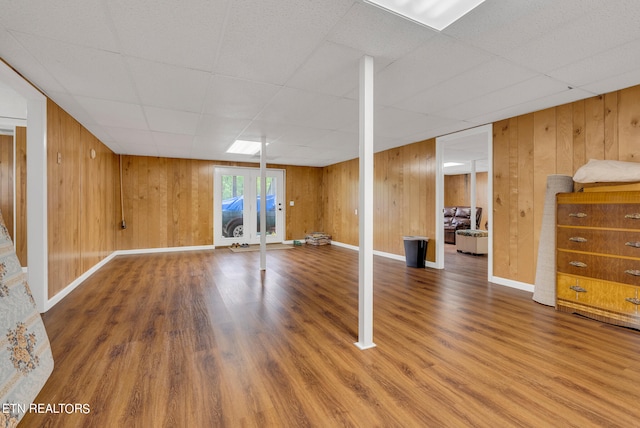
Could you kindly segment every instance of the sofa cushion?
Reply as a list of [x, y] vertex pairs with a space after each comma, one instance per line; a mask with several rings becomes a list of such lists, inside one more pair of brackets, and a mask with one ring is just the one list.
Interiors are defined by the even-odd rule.
[[469, 219], [471, 216], [471, 208], [463, 207], [457, 207], [455, 217], [458, 218], [464, 218]]

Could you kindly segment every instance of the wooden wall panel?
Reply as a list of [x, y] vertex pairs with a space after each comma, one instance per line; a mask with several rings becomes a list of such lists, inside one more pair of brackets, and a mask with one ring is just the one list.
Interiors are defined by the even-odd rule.
[[[47, 161], [48, 193], [48, 246], [49, 256], [48, 271], [49, 298], [53, 297], [99, 261], [115, 250], [115, 193], [114, 188], [117, 184], [115, 177], [116, 158], [113, 153], [56, 104], [48, 99], [47, 108], [47, 142], [48, 146]], [[96, 152], [96, 158], [92, 159], [89, 152], [93, 148]]]
[[445, 175], [444, 180], [444, 207], [459, 206], [465, 206], [470, 204], [469, 199], [469, 176], [466, 174], [458, 174], [454, 175]]
[[14, 137], [11, 135], [0, 135], [0, 210], [4, 219], [7, 228], [13, 241], [14, 238], [14, 189], [15, 185], [14, 174]]
[[[322, 209], [323, 197], [322, 187], [323, 173], [322, 168], [304, 167], [291, 166], [286, 168], [286, 197], [284, 201], [286, 212], [286, 239], [291, 240], [295, 239], [299, 240], [304, 239], [307, 234], [317, 231], [323, 231]], [[294, 201], [294, 207], [289, 206], [289, 201]]]
[[531, 194], [531, 206], [534, 217], [527, 222], [519, 222], [518, 235], [521, 236], [520, 241], [526, 251], [519, 252], [519, 264], [518, 277], [522, 282], [531, 283], [535, 282], [535, 273], [537, 264], [539, 233], [534, 233], [541, 228], [544, 211], [544, 202], [546, 197], [547, 175], [556, 173], [558, 163], [557, 159], [558, 151], [556, 143], [558, 135], [556, 124], [557, 117], [556, 110], [552, 108], [533, 113], [533, 133], [529, 138], [528, 143], [533, 152], [530, 162], [524, 164], [526, 169], [518, 170], [518, 174], [522, 174], [522, 180], [531, 180], [533, 187]]
[[[471, 191], [470, 186], [470, 174], [457, 174], [455, 175], [445, 175], [444, 180], [444, 206], [470, 206], [470, 195]], [[485, 224], [488, 219], [487, 209], [488, 205], [488, 173], [479, 171], [476, 175], [476, 206], [483, 208], [480, 224], [480, 229], [486, 229]]]
[[510, 267], [512, 263], [509, 244], [511, 236], [517, 232], [517, 227], [514, 231], [512, 224], [512, 214], [510, 208], [511, 201], [510, 192], [510, 156], [511, 126], [516, 126], [516, 121], [507, 119], [493, 124], [493, 222], [494, 228], [492, 232], [494, 236], [494, 276], [510, 278], [512, 274]]
[[618, 160], [619, 158], [619, 142], [618, 135], [619, 131], [618, 122], [618, 92], [604, 94], [604, 107], [605, 111], [604, 124], [604, 142], [605, 146], [604, 150], [605, 154], [605, 159]]
[[604, 118], [605, 111], [604, 106], [604, 96], [597, 96], [585, 100], [585, 147], [586, 159], [605, 159], [605, 142], [604, 131], [605, 127]]
[[[427, 251], [427, 259], [435, 262], [435, 214], [432, 203], [435, 197], [435, 139], [420, 142], [374, 154], [374, 250], [400, 255], [404, 254], [403, 236], [410, 235], [428, 236], [432, 240]], [[359, 190], [358, 159], [325, 167], [323, 174], [323, 206], [325, 228], [337, 242], [358, 246], [358, 218], [354, 212], [357, 207]]]
[[556, 148], [556, 170], [558, 174], [572, 175], [574, 170], [573, 165], [573, 131], [572, 127], [573, 117], [573, 110], [571, 104], [567, 104], [558, 107], [556, 110], [556, 131], [557, 135]]
[[[123, 170], [124, 206], [127, 229], [117, 231], [117, 249], [136, 249], [212, 245], [214, 233], [213, 199], [215, 166], [257, 167], [252, 163], [228, 162], [134, 156], [122, 156]], [[323, 230], [323, 172], [322, 168], [273, 165], [269, 164], [268, 168], [284, 169], [286, 178], [284, 202], [286, 214], [286, 240], [303, 239], [308, 233]], [[295, 205], [291, 207], [287, 204], [293, 200]]]
[[628, 161], [640, 162], [640, 85], [619, 92], [618, 116], [619, 160]]
[[48, 241], [49, 259], [48, 276], [49, 298], [55, 295], [82, 274], [82, 267], [80, 243], [80, 212], [81, 208], [80, 193], [80, 164], [81, 128], [80, 124], [50, 100], [47, 105], [47, 144], [48, 148], [47, 159], [48, 193]]
[[[547, 176], [551, 174], [573, 175], [577, 169], [591, 159], [609, 159], [640, 162], [640, 86], [626, 89], [522, 116], [501, 121], [494, 124], [494, 180], [493, 184], [494, 212], [494, 275], [508, 279], [532, 284], [534, 280]], [[509, 192], [517, 194], [517, 208], [512, 207], [514, 199], [507, 202]], [[519, 130], [515, 133], [508, 130], [516, 124]], [[512, 188], [513, 178], [517, 176], [517, 185]]]
[[117, 230], [117, 245], [119, 249], [138, 249], [209, 245], [213, 245], [213, 162], [207, 161], [136, 156], [122, 156], [124, 209], [127, 228]]
[[117, 156], [85, 128], [81, 128], [81, 140], [80, 162], [81, 174], [80, 178], [81, 186], [80, 227], [80, 251], [82, 255], [81, 271], [85, 272], [113, 252], [115, 248], [115, 232], [118, 221], [115, 215], [116, 209], [116, 201], [114, 195], [114, 188], [117, 184], [115, 164]]
[[23, 267], [28, 266], [27, 251], [27, 221], [26, 217], [27, 213], [26, 189], [27, 183], [26, 152], [26, 127], [16, 127], [15, 143], [16, 181], [15, 187], [16, 191], [15, 201], [16, 201], [15, 213], [16, 221], [16, 236], [14, 240], [17, 255]]

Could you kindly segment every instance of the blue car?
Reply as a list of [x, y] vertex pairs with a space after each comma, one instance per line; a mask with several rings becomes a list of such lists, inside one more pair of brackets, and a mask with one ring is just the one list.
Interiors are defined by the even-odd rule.
[[[227, 199], [222, 201], [222, 220], [223, 236], [238, 238], [243, 236], [243, 220], [244, 196], [238, 196], [236, 197]], [[276, 195], [267, 195], [267, 214], [266, 212], [267, 233], [274, 231], [276, 226]], [[257, 197], [257, 218], [258, 232], [260, 232], [260, 197]]]

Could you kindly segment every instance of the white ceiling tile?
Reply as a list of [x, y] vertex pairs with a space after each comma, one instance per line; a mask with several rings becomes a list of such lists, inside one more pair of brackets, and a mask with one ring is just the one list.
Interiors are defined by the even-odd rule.
[[138, 1], [118, 0], [110, 0], [106, 3], [116, 29], [122, 52], [128, 55], [160, 62], [207, 71], [212, 70], [216, 52], [221, 39], [221, 33], [224, 25], [227, 0], [190, 0], [188, 4], [169, 0], [142, 0]]
[[332, 130], [339, 130], [353, 124], [357, 124], [359, 120], [359, 105], [358, 101], [352, 99], [342, 98], [330, 104], [317, 112], [301, 119], [298, 123], [303, 126]]
[[600, 8], [595, 8], [586, 14], [544, 34], [528, 43], [520, 46], [505, 54], [506, 58], [533, 69], [544, 73], [589, 57], [596, 53], [605, 51], [640, 37], [640, 2], [626, 2], [623, 9], [624, 13], [615, 9], [613, 3], [608, 2], [602, 4]]
[[631, 42], [595, 55], [549, 72], [548, 75], [562, 81], [566, 82], [572, 86], [580, 87], [595, 82], [599, 81], [613, 75], [618, 75], [640, 68], [640, 39]]
[[476, 67], [430, 88], [394, 105], [395, 107], [412, 111], [424, 113], [431, 113], [457, 105], [466, 101], [497, 90], [505, 86], [509, 86], [534, 77], [534, 72], [498, 58], [495, 58]]
[[347, 46], [366, 54], [387, 61], [394, 61], [412, 51], [437, 34], [436, 32], [420, 25], [408, 21], [396, 15], [384, 11], [377, 7], [359, 2], [356, 2], [346, 15], [332, 30], [326, 39], [332, 42]]
[[192, 135], [193, 136], [196, 132], [200, 118], [200, 115], [196, 113], [145, 106], [144, 111], [148, 121], [150, 130], [153, 131]]
[[125, 146], [132, 145], [147, 145], [145, 146], [155, 145], [151, 131], [138, 129], [131, 129], [112, 127], [105, 126], [104, 128], [114, 140]]
[[214, 75], [211, 79], [204, 107], [204, 112], [210, 114], [231, 119], [252, 119], [263, 110], [265, 106], [281, 88], [280, 86], [224, 76]]
[[218, 148], [223, 152], [237, 139], [250, 123], [248, 120], [231, 120], [209, 115], [202, 115], [194, 141], [194, 148], [205, 150]]
[[278, 93], [257, 117], [258, 120], [264, 120], [274, 122], [293, 124], [297, 124], [339, 100], [337, 97], [310, 92], [285, 87]]
[[168, 148], [179, 148], [183, 149], [186, 148], [190, 150], [193, 140], [193, 136], [191, 135], [178, 134], [166, 132], [157, 132], [153, 131], [152, 134], [153, 140], [156, 146], [160, 152]]
[[0, 28], [0, 58], [9, 64], [36, 87], [44, 92], [53, 91], [61, 92], [65, 90], [60, 84], [42, 65], [31, 53], [24, 48], [10, 32]]
[[136, 129], [149, 129], [141, 105], [85, 97], [75, 97], [78, 102], [93, 119], [93, 122], [105, 126]]
[[444, 119], [433, 116], [429, 116], [421, 113], [416, 113], [388, 107], [384, 108], [376, 108], [374, 115], [374, 136], [390, 138], [396, 139], [403, 138], [413, 135], [423, 130], [441, 126]]
[[449, 37], [442, 35], [438, 35], [414, 51], [395, 62], [375, 76], [375, 93], [376, 102], [385, 105], [391, 105], [412, 96], [416, 93], [436, 85], [490, 60], [492, 56], [484, 52], [479, 51], [460, 43]]
[[310, 146], [312, 145], [319, 146], [317, 141], [332, 131], [325, 129], [312, 128], [301, 126], [297, 126], [287, 125], [287, 127], [281, 131], [280, 135], [275, 142], [275, 144], [289, 144]]
[[200, 113], [202, 109], [207, 88], [211, 75], [207, 72], [134, 58], [128, 58], [127, 62], [131, 71], [136, 89], [142, 103], [151, 106]]
[[295, 0], [264, 0], [243, 2], [235, 1], [231, 3], [228, 20], [225, 27], [224, 43], [220, 52], [215, 69], [217, 73], [277, 84], [284, 84], [315, 48], [320, 44], [327, 33], [346, 12], [351, 5], [351, 1], [321, 0], [302, 2]]
[[[361, 51], [333, 43], [325, 42], [311, 55], [300, 69], [287, 81], [286, 86], [338, 96], [342, 96], [357, 89], [359, 82], [359, 65], [360, 59], [363, 55]], [[376, 61], [376, 66], [381, 66]]]
[[585, 85], [580, 88], [593, 94], [602, 94], [633, 86], [639, 84], [640, 68], [620, 74], [613, 74], [599, 81]]
[[489, 113], [484, 113], [475, 117], [469, 118], [469, 121], [479, 124], [485, 124], [512, 117], [560, 105], [587, 98], [596, 95], [575, 87], [574, 89], [567, 89], [543, 95], [538, 98], [527, 101], [501, 109], [495, 109]]
[[28, 2], [18, 1], [2, 1], [2, 12], [0, 16], [0, 23], [8, 29], [78, 45], [117, 52], [117, 44], [112, 32], [101, 0], [67, 0], [63, 1]]
[[34, 55], [43, 66], [68, 92], [75, 95], [127, 102], [136, 102], [137, 100], [126, 66], [121, 55], [112, 52], [79, 46], [21, 33], [23, 34], [14, 34], [18, 41]]
[[459, 105], [438, 112], [439, 115], [450, 118], [464, 120], [479, 116], [489, 111], [497, 111], [505, 109], [509, 107], [538, 99], [543, 97], [562, 92], [568, 89], [566, 84], [545, 76], [539, 76], [525, 81], [493, 92], [463, 103]]
[[233, 160], [224, 150], [237, 137], [259, 140], [264, 136], [271, 143], [270, 162], [320, 166], [358, 157], [358, 124], [359, 60], [365, 53], [374, 57], [375, 86], [375, 151], [448, 134], [486, 123], [640, 83], [640, 65], [636, 53], [640, 47], [640, 2], [636, 0], [543, 0], [527, 1], [489, 0], [440, 33], [427, 29], [357, 0], [196, 0], [181, 3], [170, 0], [97, 0], [57, 2], [32, 0], [25, 4], [11, 0], [0, 16], [0, 56], [118, 153]]
[[263, 136], [265, 137], [268, 143], [270, 143], [278, 139], [286, 132], [290, 132], [291, 129], [297, 126], [279, 122], [260, 120], [250, 121], [248, 126], [244, 128], [237, 138], [252, 141], [261, 141]]
[[577, 19], [592, 9], [603, 6], [602, 0], [537, 0], [535, 1], [487, 1], [467, 15], [465, 21], [455, 23], [443, 31], [446, 34], [495, 54], [502, 55], [548, 33], [569, 22]]

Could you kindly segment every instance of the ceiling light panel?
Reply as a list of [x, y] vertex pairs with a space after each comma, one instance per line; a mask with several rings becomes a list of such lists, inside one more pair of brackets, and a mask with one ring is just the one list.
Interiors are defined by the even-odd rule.
[[249, 155], [253, 155], [257, 153], [261, 150], [261, 143], [259, 142], [243, 140], [236, 140], [229, 148], [225, 153], [240, 154]]
[[363, 0], [366, 2], [408, 19], [437, 30], [441, 31], [484, 2], [484, 0]]

